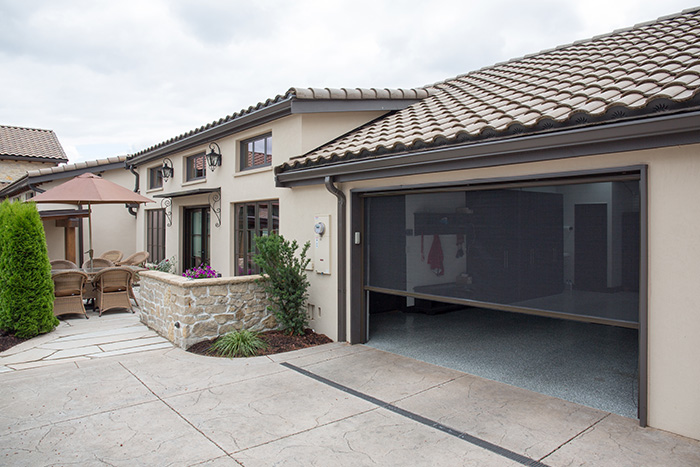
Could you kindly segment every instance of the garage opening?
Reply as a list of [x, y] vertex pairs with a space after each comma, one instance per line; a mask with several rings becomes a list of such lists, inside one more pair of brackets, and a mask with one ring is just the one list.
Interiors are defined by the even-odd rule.
[[364, 199], [364, 294], [367, 343], [376, 347], [630, 417], [640, 417], [640, 272], [642, 192], [639, 173], [618, 174], [431, 188], [365, 194]]

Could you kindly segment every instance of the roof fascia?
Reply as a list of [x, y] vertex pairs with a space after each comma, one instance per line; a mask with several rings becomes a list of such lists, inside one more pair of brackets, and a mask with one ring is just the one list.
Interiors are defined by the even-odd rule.
[[235, 119], [231, 121], [211, 128], [158, 148], [141, 155], [126, 160], [126, 166], [138, 166], [156, 159], [164, 157], [176, 152], [192, 148], [215, 139], [230, 135], [292, 114], [292, 99], [288, 99]]
[[38, 157], [32, 156], [10, 155], [4, 154], [0, 154], [0, 160], [10, 160], [30, 162], [50, 162], [55, 163], [66, 162], [69, 160], [66, 158]]
[[33, 176], [26, 174], [0, 191], [0, 197], [7, 197], [16, 195], [24, 192], [31, 188], [30, 186], [52, 181], [75, 177], [84, 173], [96, 173], [103, 172], [107, 170], [122, 169], [127, 170], [124, 161], [111, 163], [97, 166], [91, 166], [85, 167], [53, 173]]
[[341, 162], [328, 165], [275, 173], [277, 186], [289, 187], [324, 183], [327, 176], [333, 177], [335, 182], [344, 182], [410, 175], [516, 164], [655, 148], [700, 142], [700, 112], [694, 112], [656, 117], [532, 135], [456, 146], [447, 146], [390, 156]]
[[292, 113], [296, 114], [313, 113], [352, 112], [369, 111], [392, 111], [401, 110], [421, 100], [422, 99], [361, 99], [343, 100], [323, 99], [325, 100], [301, 99], [294, 99], [292, 102]]

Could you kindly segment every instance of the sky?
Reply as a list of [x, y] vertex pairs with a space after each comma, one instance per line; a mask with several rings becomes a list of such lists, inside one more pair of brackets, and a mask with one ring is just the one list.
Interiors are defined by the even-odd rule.
[[533, 0], [529, 1], [415, 0], [244, 0], [0, 0], [0, 124], [54, 130], [71, 162], [131, 154], [281, 94], [291, 87], [412, 88], [427, 85], [500, 62], [679, 12], [697, 5], [687, 0]]

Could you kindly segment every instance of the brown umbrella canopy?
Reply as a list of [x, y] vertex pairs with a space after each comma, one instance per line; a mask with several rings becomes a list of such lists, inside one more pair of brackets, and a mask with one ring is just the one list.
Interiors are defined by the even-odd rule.
[[41, 203], [84, 204], [108, 204], [131, 203], [147, 203], [153, 201], [143, 196], [128, 189], [91, 173], [86, 173], [72, 179], [69, 181], [35, 196], [31, 201]]
[[95, 204], [148, 203], [153, 201], [128, 189], [91, 173], [85, 173], [28, 200], [37, 203], [78, 204], [87, 204], [89, 212], [88, 220], [89, 224], [89, 238], [90, 248], [88, 252], [92, 264], [93, 255], [92, 242], [91, 205]]

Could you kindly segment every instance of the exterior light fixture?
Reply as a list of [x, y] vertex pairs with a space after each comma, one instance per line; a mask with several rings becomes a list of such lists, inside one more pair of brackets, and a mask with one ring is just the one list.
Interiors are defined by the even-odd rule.
[[163, 167], [162, 165], [161, 170], [162, 176], [164, 181], [166, 181], [174, 175], [174, 170], [172, 161], [168, 158], [164, 158], [163, 163]]
[[206, 158], [209, 169], [213, 172], [217, 167], [221, 165], [222, 159], [221, 150], [218, 144], [212, 141], [209, 145], [210, 152], [206, 154]]

